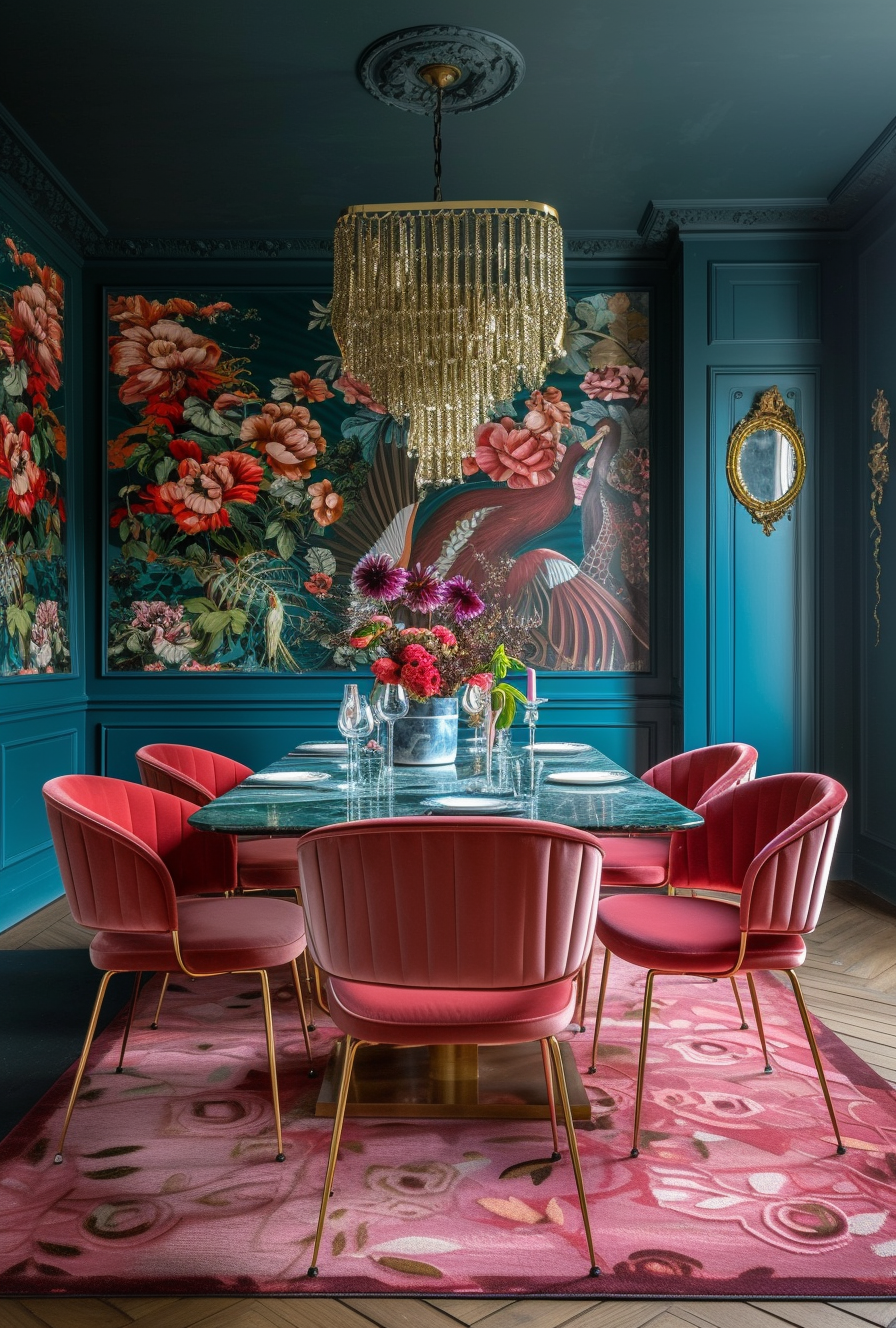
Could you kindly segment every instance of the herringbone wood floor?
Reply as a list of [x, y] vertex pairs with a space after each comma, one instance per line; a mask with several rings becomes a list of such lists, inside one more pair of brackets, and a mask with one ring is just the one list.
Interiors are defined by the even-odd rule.
[[[896, 1302], [784, 1302], [473, 1300], [364, 1299], [352, 1300], [140, 1298], [64, 1299], [60, 1297], [0, 1301], [0, 1328], [157, 1328], [375, 1328], [451, 1328], [451, 1324], [478, 1325], [482, 1328], [597, 1328], [753, 1328], [863, 1328], [867, 1323], [892, 1328], [896, 1323]], [[883, 1076], [896, 1085], [896, 910], [848, 881], [830, 887], [821, 923], [810, 940], [810, 954], [801, 976], [809, 1007]], [[70, 921], [64, 900], [57, 902], [0, 936], [0, 948], [59, 949], [84, 947], [86, 934]]]

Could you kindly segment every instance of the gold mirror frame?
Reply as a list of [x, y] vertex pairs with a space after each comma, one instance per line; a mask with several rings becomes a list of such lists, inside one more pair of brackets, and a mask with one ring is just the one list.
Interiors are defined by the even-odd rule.
[[[765, 535], [770, 536], [777, 521], [790, 513], [805, 479], [806, 469], [806, 456], [804, 438], [798, 426], [794, 412], [784, 401], [777, 386], [761, 394], [758, 404], [740, 421], [731, 434], [728, 443], [726, 469], [729, 486], [736, 499], [750, 514], [754, 522], [761, 524]], [[746, 486], [741, 469], [741, 455], [747, 439], [756, 431], [776, 430], [785, 436], [793, 447], [795, 459], [795, 476], [790, 488], [778, 499], [763, 502], [755, 498]]]

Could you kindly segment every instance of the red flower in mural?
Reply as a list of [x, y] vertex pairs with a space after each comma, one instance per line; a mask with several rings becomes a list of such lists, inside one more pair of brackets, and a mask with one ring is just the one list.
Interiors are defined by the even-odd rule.
[[478, 426], [475, 433], [476, 449], [475, 458], [480, 468], [496, 482], [507, 481], [509, 488], [542, 487], [554, 479], [553, 465], [556, 455], [555, 441], [550, 431], [534, 433], [528, 428], [520, 428], [507, 416], [498, 422], [490, 421]]
[[365, 407], [373, 412], [385, 414], [387, 409], [382, 405], [374, 401], [370, 386], [345, 371], [334, 383], [334, 387], [343, 393], [346, 405], [357, 404]]
[[21, 426], [32, 418], [24, 413], [19, 416], [15, 425], [4, 415], [0, 415], [0, 476], [9, 480], [10, 485], [7, 497], [7, 507], [30, 520], [36, 501], [46, 495], [46, 475], [32, 458], [30, 432]]
[[238, 452], [222, 452], [203, 462], [188, 454], [178, 466], [179, 479], [158, 485], [150, 484], [138, 503], [131, 503], [131, 511], [166, 513], [174, 516], [179, 526], [190, 533], [216, 529], [231, 525], [227, 506], [236, 502], [255, 504], [263, 474], [262, 466], [253, 458]]
[[120, 401], [129, 406], [146, 401], [150, 415], [161, 420], [179, 423], [183, 416], [182, 403], [190, 394], [207, 399], [211, 391], [221, 386], [222, 375], [215, 370], [223, 352], [215, 342], [178, 322], [164, 318], [148, 327], [137, 325], [126, 326], [121, 336], [111, 339], [112, 370], [125, 379], [119, 391]]
[[148, 300], [140, 294], [131, 296], [110, 297], [108, 305], [110, 321], [118, 323], [122, 329], [128, 326], [139, 326], [148, 328], [164, 319], [188, 316], [200, 316], [195, 302], [180, 298], [174, 298], [163, 303], [153, 300]]
[[11, 304], [12, 317], [9, 326], [9, 341], [0, 341], [0, 349], [11, 363], [24, 362], [28, 371], [26, 391], [34, 402], [47, 406], [46, 394], [48, 387], [58, 391], [61, 382], [58, 365], [62, 360], [63, 333], [61, 319], [63, 305], [62, 286], [50, 269], [42, 269], [41, 275], [45, 280], [20, 287], [13, 294]]
[[313, 574], [304, 583], [304, 588], [311, 594], [319, 598], [325, 598], [329, 596], [332, 586], [333, 578], [327, 574], [318, 572]]
[[240, 430], [240, 441], [249, 442], [264, 456], [274, 473], [295, 481], [306, 480], [316, 465], [317, 457], [326, 450], [326, 442], [321, 435], [321, 426], [312, 419], [306, 407], [272, 402], [265, 405], [261, 413], [244, 420]]
[[314, 520], [321, 526], [327, 526], [336, 522], [342, 516], [344, 505], [344, 499], [334, 491], [331, 482], [325, 479], [309, 486], [308, 492], [311, 497], [311, 509]]
[[639, 404], [647, 397], [650, 381], [641, 367], [609, 365], [599, 369], [588, 372], [580, 386], [582, 391], [591, 399], [608, 400], [606, 401], [630, 399]]
[[324, 380], [318, 377], [312, 378], [308, 372], [304, 371], [290, 373], [289, 378], [297, 397], [313, 402], [319, 402], [334, 396], [328, 389]]

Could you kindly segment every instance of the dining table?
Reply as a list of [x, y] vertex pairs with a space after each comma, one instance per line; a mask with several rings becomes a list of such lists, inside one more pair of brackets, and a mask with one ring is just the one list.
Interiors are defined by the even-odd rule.
[[[394, 774], [349, 784], [347, 759], [344, 753], [321, 755], [302, 745], [193, 813], [189, 823], [205, 831], [241, 836], [298, 837], [311, 830], [334, 824], [379, 818], [467, 814], [438, 804], [442, 798], [455, 799], [482, 784], [486, 759], [473, 740], [460, 740], [456, 762], [449, 765], [395, 767]], [[362, 1047], [357, 1056], [347, 1112], [351, 1116], [457, 1118], [548, 1119], [549, 1109], [539, 1045], [506, 1046]], [[510, 754], [519, 766], [520, 791], [492, 798], [499, 805], [480, 814], [551, 822], [584, 829], [600, 836], [679, 833], [701, 825], [703, 817], [653, 788], [588, 744], [538, 743], [534, 751], [523, 745], [511, 745]], [[560, 1044], [574, 1120], [590, 1120], [590, 1103], [568, 1040]], [[334, 1115], [344, 1042], [334, 1044], [316, 1103], [317, 1116]], [[555, 782], [550, 776], [593, 775], [614, 781], [599, 785]], [[321, 778], [305, 785], [289, 783], [311, 773]]]

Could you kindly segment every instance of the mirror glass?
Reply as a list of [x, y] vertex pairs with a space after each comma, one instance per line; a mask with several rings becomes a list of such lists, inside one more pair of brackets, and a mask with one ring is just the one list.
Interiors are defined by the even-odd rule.
[[797, 465], [795, 449], [786, 435], [774, 428], [761, 428], [753, 431], [744, 439], [738, 460], [740, 473], [745, 490], [758, 502], [765, 503], [777, 501], [789, 492], [795, 481]]

